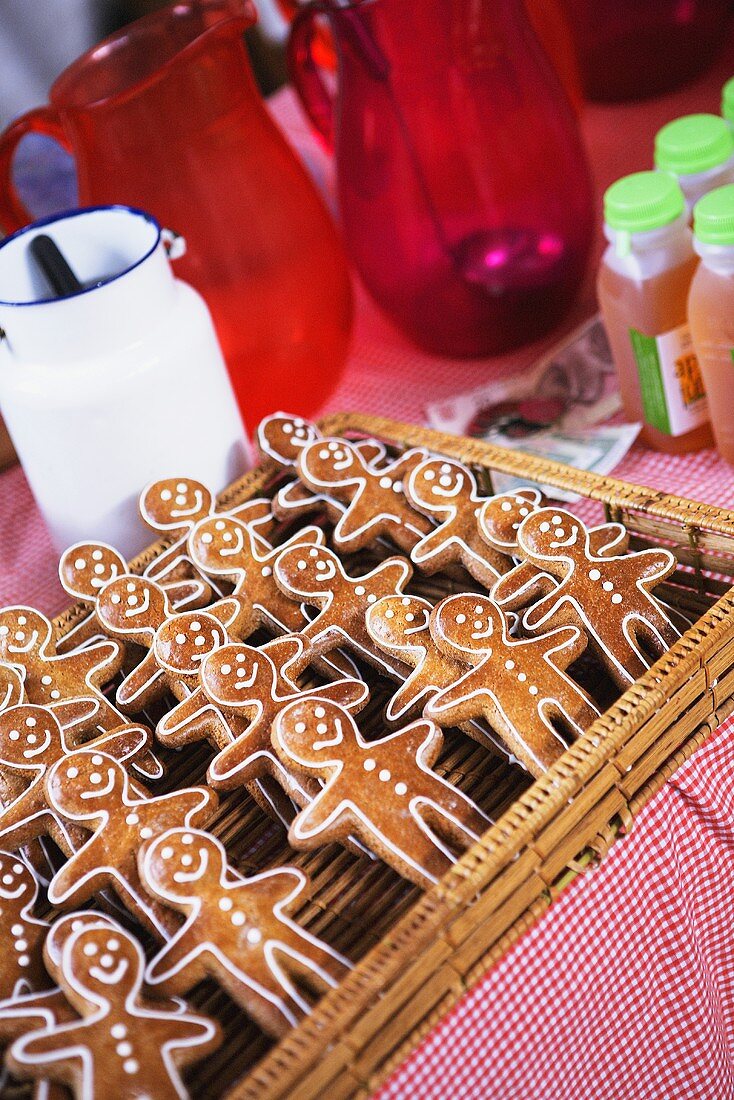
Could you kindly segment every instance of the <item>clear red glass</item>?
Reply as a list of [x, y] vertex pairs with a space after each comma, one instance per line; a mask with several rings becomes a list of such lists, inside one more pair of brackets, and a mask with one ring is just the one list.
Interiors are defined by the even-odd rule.
[[609, 102], [641, 99], [671, 91], [692, 79], [705, 69], [726, 37], [727, 17], [730, 6], [729, 0], [561, 0], [575, 38], [584, 91], [590, 99]]
[[150, 211], [162, 224], [184, 235], [188, 251], [174, 264], [177, 275], [197, 288], [209, 304], [245, 422], [251, 427], [265, 414], [282, 405], [307, 416], [316, 410], [337, 381], [346, 356], [352, 317], [351, 287], [345, 255], [331, 218], [300, 163], [267, 113], [251, 73], [242, 33], [255, 20], [254, 8], [240, 0], [187, 0], [147, 16], [91, 50], [65, 71], [52, 87], [49, 105], [18, 119], [0, 139], [0, 220], [9, 232], [31, 220], [13, 188], [10, 172], [15, 145], [29, 129], [49, 133], [73, 153], [76, 161], [80, 201], [83, 205], [122, 202]]
[[[457, 356], [476, 356], [499, 352], [528, 341], [552, 327], [569, 307], [584, 273], [592, 231], [592, 193], [587, 165], [573, 111], [531, 27], [522, 0], [370, 0], [343, 6], [330, 2], [312, 3], [298, 14], [292, 27], [289, 48], [292, 75], [313, 124], [336, 153], [339, 208], [347, 251], [373, 297], [400, 328], [427, 350]], [[335, 104], [312, 53], [317, 15], [327, 16], [339, 55]]]

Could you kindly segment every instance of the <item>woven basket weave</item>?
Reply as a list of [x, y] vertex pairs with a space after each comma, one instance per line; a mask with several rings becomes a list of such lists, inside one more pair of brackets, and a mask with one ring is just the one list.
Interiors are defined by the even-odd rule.
[[[734, 513], [482, 443], [373, 417], [345, 414], [327, 418], [320, 426], [326, 434], [373, 435], [401, 447], [419, 445], [472, 464], [490, 489], [492, 469], [600, 501], [607, 519], [624, 522], [635, 546], [670, 545], [678, 555], [679, 569], [660, 590], [667, 602], [695, 620], [695, 625], [577, 741], [543, 777], [534, 782], [459, 733], [449, 733], [437, 770], [472, 796], [496, 822], [435, 886], [423, 892], [399, 879], [388, 867], [372, 865], [335, 846], [308, 853], [293, 853], [280, 831], [240, 791], [225, 799], [212, 827], [226, 844], [231, 861], [246, 874], [280, 863], [297, 863], [311, 876], [310, 895], [293, 917], [359, 962], [340, 986], [322, 999], [307, 1019], [275, 1045], [265, 1039], [227, 999], [208, 982], [193, 992], [192, 1001], [221, 1019], [227, 1038], [223, 1049], [185, 1078], [193, 1095], [310, 1100], [369, 1095], [470, 986], [540, 916], [570, 879], [601, 858], [661, 785], [734, 708]], [[222, 508], [271, 491], [280, 473], [274, 463], [266, 462], [221, 495]], [[209, 753], [202, 749], [180, 754], [171, 770], [170, 784], [201, 783]], [[63, 635], [85, 612], [79, 605], [56, 619], [56, 630]], [[368, 737], [380, 733], [379, 708], [371, 708], [361, 726]], [[131, 568], [139, 571], [166, 543], [161, 541], [134, 561]]]

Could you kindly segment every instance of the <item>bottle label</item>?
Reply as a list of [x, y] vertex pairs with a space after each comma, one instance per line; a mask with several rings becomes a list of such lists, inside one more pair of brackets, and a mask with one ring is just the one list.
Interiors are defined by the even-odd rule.
[[709, 421], [708, 406], [700, 370], [687, 323], [658, 336], [648, 336], [635, 329], [630, 329], [630, 338], [638, 370], [645, 421], [657, 430], [672, 436], [682, 435]]

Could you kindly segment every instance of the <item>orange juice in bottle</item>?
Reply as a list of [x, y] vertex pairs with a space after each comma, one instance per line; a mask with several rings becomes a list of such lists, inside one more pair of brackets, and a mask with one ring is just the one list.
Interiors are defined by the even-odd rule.
[[643, 172], [622, 178], [609, 188], [604, 196], [605, 234], [609, 243], [602, 260], [597, 283], [598, 300], [619, 377], [621, 395], [627, 419], [642, 422], [641, 441], [652, 448], [669, 453], [681, 453], [712, 445], [707, 402], [687, 322], [687, 296], [698, 262], [693, 246], [682, 191], [673, 177], [663, 172]]
[[734, 184], [729, 184], [711, 192], [699, 201], [694, 209], [694, 246], [701, 260], [691, 285], [688, 304], [689, 320], [693, 342], [699, 360], [711, 406], [713, 433], [717, 449], [726, 461], [734, 463], [734, 417], [732, 413], [732, 397], [734, 393]]

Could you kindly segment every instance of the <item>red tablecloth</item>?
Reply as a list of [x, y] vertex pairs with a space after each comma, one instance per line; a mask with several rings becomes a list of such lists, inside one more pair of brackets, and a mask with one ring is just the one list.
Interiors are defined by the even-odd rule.
[[[500, 1100], [646, 1100], [684, 1097], [734, 1098], [734, 746], [730, 721], [674, 777], [640, 816], [631, 837], [616, 845], [602, 867], [571, 885], [549, 912], [463, 999], [381, 1089], [380, 1098], [496, 1098]], [[424, 404], [529, 365], [559, 334], [501, 359], [461, 362], [421, 355], [384, 320], [360, 291], [355, 339], [343, 380], [323, 411], [359, 409], [420, 423]], [[718, 109], [720, 86], [734, 71], [734, 40], [728, 41], [714, 69], [705, 78], [674, 95], [638, 105], [585, 109], [583, 126], [599, 192], [622, 173], [650, 167], [654, 130], [677, 114]], [[53, 614], [66, 601], [55, 575], [55, 556], [22, 474], [17, 468], [0, 475], [0, 604], [27, 602]], [[734, 473], [711, 452], [668, 459], [636, 446], [614, 473], [628, 480], [734, 508]], [[274, 113], [326, 192], [331, 190], [332, 165], [313, 141], [289, 91], [273, 100]], [[592, 276], [565, 328], [589, 314], [593, 307]]]

